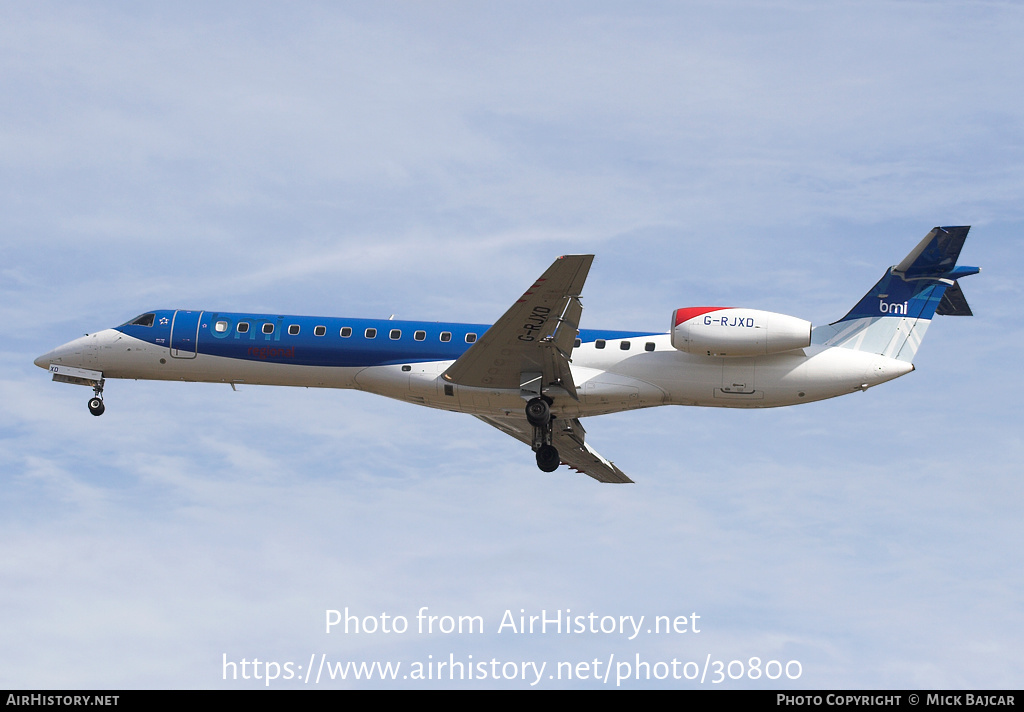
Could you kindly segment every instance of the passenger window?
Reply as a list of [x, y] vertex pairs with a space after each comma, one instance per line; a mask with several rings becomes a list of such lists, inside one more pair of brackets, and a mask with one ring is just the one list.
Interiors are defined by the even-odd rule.
[[414, 341], [421, 341], [425, 340], [426, 333], [422, 330], [418, 330], [414, 332]]
[[448, 342], [451, 340], [452, 336], [451, 332], [443, 331], [445, 332], [441, 332], [440, 339], [441, 342]]
[[466, 343], [474, 343], [477, 339], [477, 334], [473, 333], [468, 333], [465, 338]]
[[620, 343], [620, 349], [623, 350], [629, 350], [631, 347], [631, 343], [628, 341], [624, 341]]
[[645, 350], [649, 352], [653, 352], [655, 349], [655, 343], [651, 342], [647, 342], [645, 345]]
[[320, 336], [324, 336], [326, 333], [326, 327], [321, 325], [317, 325], [314, 329], [314, 335], [319, 337]]
[[595, 348], [600, 349], [604, 349], [606, 345], [606, 341], [602, 339], [599, 339], [595, 341]]
[[366, 339], [375, 339], [378, 331], [374, 328], [367, 328], [364, 333]]
[[392, 329], [389, 333], [389, 338], [392, 340], [397, 340], [401, 338], [401, 330], [397, 329]]
[[298, 335], [300, 331], [300, 325], [294, 324], [288, 326], [288, 335]]
[[274, 324], [270, 323], [264, 323], [262, 326], [262, 332], [265, 334], [272, 334], [274, 331]]
[[352, 336], [353, 331], [351, 327], [342, 327], [340, 331], [340, 336], [343, 338], [348, 338]]
[[228, 327], [228, 322], [223, 320], [215, 322], [214, 330], [218, 333], [223, 333], [227, 331]]
[[576, 347], [580, 347], [582, 342], [580, 338], [576, 338], [574, 344], [574, 348]]
[[249, 330], [250, 324], [247, 322], [238, 322], [237, 329], [238, 333], [247, 333]]

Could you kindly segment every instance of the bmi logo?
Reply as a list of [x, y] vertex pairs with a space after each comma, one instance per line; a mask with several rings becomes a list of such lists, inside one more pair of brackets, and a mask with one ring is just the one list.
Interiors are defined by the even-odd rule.
[[880, 312], [884, 314], [907, 315], [908, 311], [908, 302], [906, 301], [901, 304], [899, 303], [887, 303], [880, 300], [879, 305]]

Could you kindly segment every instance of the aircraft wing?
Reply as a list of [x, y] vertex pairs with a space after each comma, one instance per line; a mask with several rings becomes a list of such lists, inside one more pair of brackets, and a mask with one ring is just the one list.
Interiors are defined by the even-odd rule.
[[594, 255], [567, 255], [558, 258], [548, 269], [497, 322], [484, 333], [442, 376], [446, 381], [464, 386], [511, 389], [519, 388], [541, 394], [547, 386], [561, 386], [571, 398], [578, 399], [569, 366], [570, 356], [577, 336], [582, 307], [579, 297], [593, 260]]
[[[598, 453], [585, 442], [585, 430], [577, 417], [570, 420], [559, 418], [553, 422], [552, 443], [557, 449], [563, 463], [603, 483], [634, 483], [619, 468]], [[495, 417], [477, 415], [479, 419], [523, 442], [532, 445], [532, 427], [524, 417]]]

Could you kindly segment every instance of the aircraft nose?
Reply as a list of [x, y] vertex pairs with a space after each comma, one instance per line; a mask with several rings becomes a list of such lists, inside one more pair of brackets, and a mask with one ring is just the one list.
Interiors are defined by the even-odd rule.
[[51, 358], [54, 352], [50, 351], [36, 358], [33, 363], [37, 366], [44, 369], [48, 369], [51, 361]]
[[87, 344], [88, 336], [79, 338], [55, 348], [36, 358], [33, 363], [41, 368], [48, 370], [52, 363], [61, 363], [67, 365], [79, 365], [73, 362], [83, 353]]

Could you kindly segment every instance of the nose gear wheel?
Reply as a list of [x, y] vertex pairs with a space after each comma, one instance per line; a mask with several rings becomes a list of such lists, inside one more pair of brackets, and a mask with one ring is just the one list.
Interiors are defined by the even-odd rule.
[[94, 395], [88, 402], [88, 408], [91, 414], [95, 416], [99, 416], [103, 414], [105, 410], [102, 395], [103, 388], [101, 380], [100, 385], [94, 386]]

